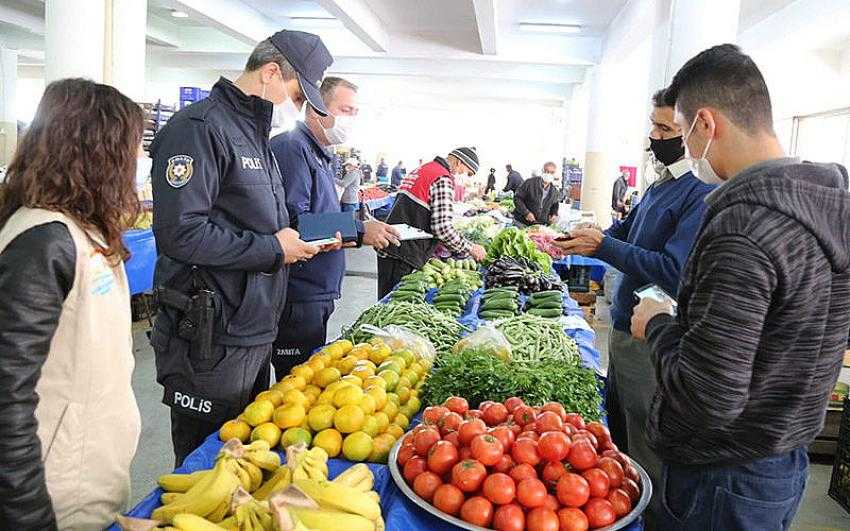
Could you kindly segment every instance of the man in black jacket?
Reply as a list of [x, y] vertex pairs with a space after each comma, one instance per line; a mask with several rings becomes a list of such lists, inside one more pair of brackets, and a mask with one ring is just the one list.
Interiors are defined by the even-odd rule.
[[516, 192], [523, 183], [523, 179], [520, 173], [512, 168], [511, 163], [506, 165], [507, 176], [507, 180], [506, 185], [503, 190], [503, 192]]
[[171, 408], [172, 439], [177, 465], [224, 421], [238, 415], [256, 392], [268, 387], [271, 350], [286, 295], [287, 265], [313, 257], [321, 249], [301, 241], [297, 232], [290, 228], [282, 179], [268, 141], [275, 104], [296, 113], [306, 100], [319, 114], [327, 115], [316, 84], [333, 60], [317, 35], [282, 30], [258, 45], [249, 58], [244, 72], [233, 82], [221, 77], [208, 98], [175, 114], [150, 145], [153, 157], [154, 229], [159, 254], [155, 272], [155, 283], [161, 306], [150, 337], [157, 363], [157, 380], [164, 388], [163, 402]]
[[557, 219], [560, 196], [560, 192], [553, 184], [555, 177], [556, 167], [553, 162], [547, 162], [544, 166], [542, 176], [533, 177], [522, 183], [515, 193], [514, 198], [514, 216], [516, 223], [520, 225], [545, 224], [553, 224]]
[[664, 510], [659, 522], [659, 529], [788, 530], [802, 498], [808, 470], [807, 448], [823, 427], [827, 403], [842, 364], [850, 320], [850, 199], [847, 171], [837, 164], [812, 164], [785, 157], [773, 130], [771, 102], [765, 82], [755, 63], [732, 44], [713, 47], [694, 57], [677, 73], [669, 90], [676, 103], [676, 122], [685, 132], [684, 143], [700, 180], [725, 183], [706, 197], [708, 208], [691, 256], [684, 270], [678, 297], [678, 316], [674, 318], [671, 303], [645, 299], [635, 310], [631, 326], [634, 336], [648, 338], [656, 364], [659, 385], [648, 424], [649, 438], [664, 463], [660, 493]]

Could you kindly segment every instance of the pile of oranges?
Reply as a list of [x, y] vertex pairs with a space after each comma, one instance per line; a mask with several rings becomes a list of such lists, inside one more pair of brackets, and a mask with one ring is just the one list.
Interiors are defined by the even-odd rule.
[[311, 356], [306, 362], [295, 367], [270, 389], [259, 394], [240, 416], [225, 423], [218, 433], [223, 442], [235, 437], [245, 442], [261, 439], [281, 448], [300, 443], [324, 449], [330, 457], [342, 456], [351, 461], [386, 462], [390, 449], [408, 428], [409, 422], [421, 409], [419, 392], [430, 369], [430, 361], [419, 357], [407, 349], [393, 350], [378, 337], [354, 346], [349, 340], [340, 340], [330, 344]]

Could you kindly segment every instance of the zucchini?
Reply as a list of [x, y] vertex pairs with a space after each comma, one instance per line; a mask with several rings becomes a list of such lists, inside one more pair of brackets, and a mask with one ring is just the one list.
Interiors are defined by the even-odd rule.
[[495, 301], [487, 301], [480, 307], [484, 310], [506, 310], [515, 311], [519, 308], [515, 301], [509, 301], [497, 300]]
[[529, 308], [542, 309], [563, 309], [562, 301], [550, 301], [536, 302], [532, 301]]
[[541, 317], [550, 318], [555, 318], [560, 317], [563, 313], [563, 309], [554, 309], [534, 308], [530, 308], [526, 313], [537, 316]]
[[456, 302], [460, 304], [464, 304], [466, 302], [465, 297], [459, 294], [447, 294], [439, 293], [433, 300], [434, 303], [445, 302]]
[[544, 299], [553, 298], [562, 298], [563, 294], [560, 290], [549, 290], [547, 291], [543, 291], [534, 293], [530, 296], [532, 300]]
[[514, 316], [514, 314], [509, 312], [501, 311], [483, 311], [479, 313], [479, 317], [483, 319], [487, 319], [489, 320], [506, 318]]

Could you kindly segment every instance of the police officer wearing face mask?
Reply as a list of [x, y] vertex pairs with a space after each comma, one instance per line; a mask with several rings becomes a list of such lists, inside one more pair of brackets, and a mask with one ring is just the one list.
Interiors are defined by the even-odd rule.
[[327, 114], [317, 86], [333, 59], [319, 37], [303, 32], [281, 31], [259, 44], [248, 59], [244, 72], [233, 82], [221, 77], [207, 98], [175, 114], [150, 145], [153, 159], [154, 228], [159, 254], [155, 272], [156, 294], [160, 307], [150, 339], [156, 355], [157, 380], [164, 388], [163, 402], [171, 408], [172, 439], [177, 465], [225, 420], [238, 416], [254, 395], [268, 387], [271, 349], [286, 296], [288, 265], [310, 259], [323, 249], [305, 243], [290, 226], [281, 174], [267, 139], [273, 121], [294, 120], [305, 101], [320, 115]]
[[[690, 253], [706, 208], [705, 197], [714, 188], [695, 177], [686, 158], [681, 129], [674, 122], [673, 102], [668, 100], [665, 89], [654, 94], [651, 118], [652, 128], [649, 136], [651, 156], [658, 178], [645, 193], [643, 199], [624, 220], [617, 221], [604, 232], [597, 227], [582, 228], [570, 231], [570, 241], [555, 243], [567, 253], [599, 258], [623, 273], [623, 280], [614, 295], [611, 311], [613, 326], [609, 339], [609, 367], [607, 387], [607, 407], [611, 432], [615, 443], [644, 465], [656, 485], [660, 484], [660, 460], [647, 444], [645, 427], [651, 402], [657, 386], [654, 366], [647, 343], [631, 337], [630, 322], [635, 304], [634, 291], [643, 286], [655, 283], [671, 296], [676, 297], [681, 272]], [[655, 495], [648, 514], [650, 519], [659, 511]]]

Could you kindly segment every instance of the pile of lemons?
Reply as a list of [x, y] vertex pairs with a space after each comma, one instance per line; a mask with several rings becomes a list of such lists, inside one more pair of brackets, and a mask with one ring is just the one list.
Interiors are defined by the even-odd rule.
[[340, 340], [328, 345], [298, 366], [268, 390], [260, 393], [238, 418], [225, 423], [219, 431], [221, 441], [237, 438], [245, 442], [263, 439], [273, 447], [278, 445], [282, 448], [299, 443], [324, 449], [330, 457], [342, 456], [351, 461], [386, 462], [388, 454], [397, 439], [401, 437], [421, 407], [419, 392], [430, 369], [430, 361], [416, 356], [411, 350], [403, 349], [394, 351], [379, 338], [373, 338], [369, 342], [353, 345], [349, 340]]

